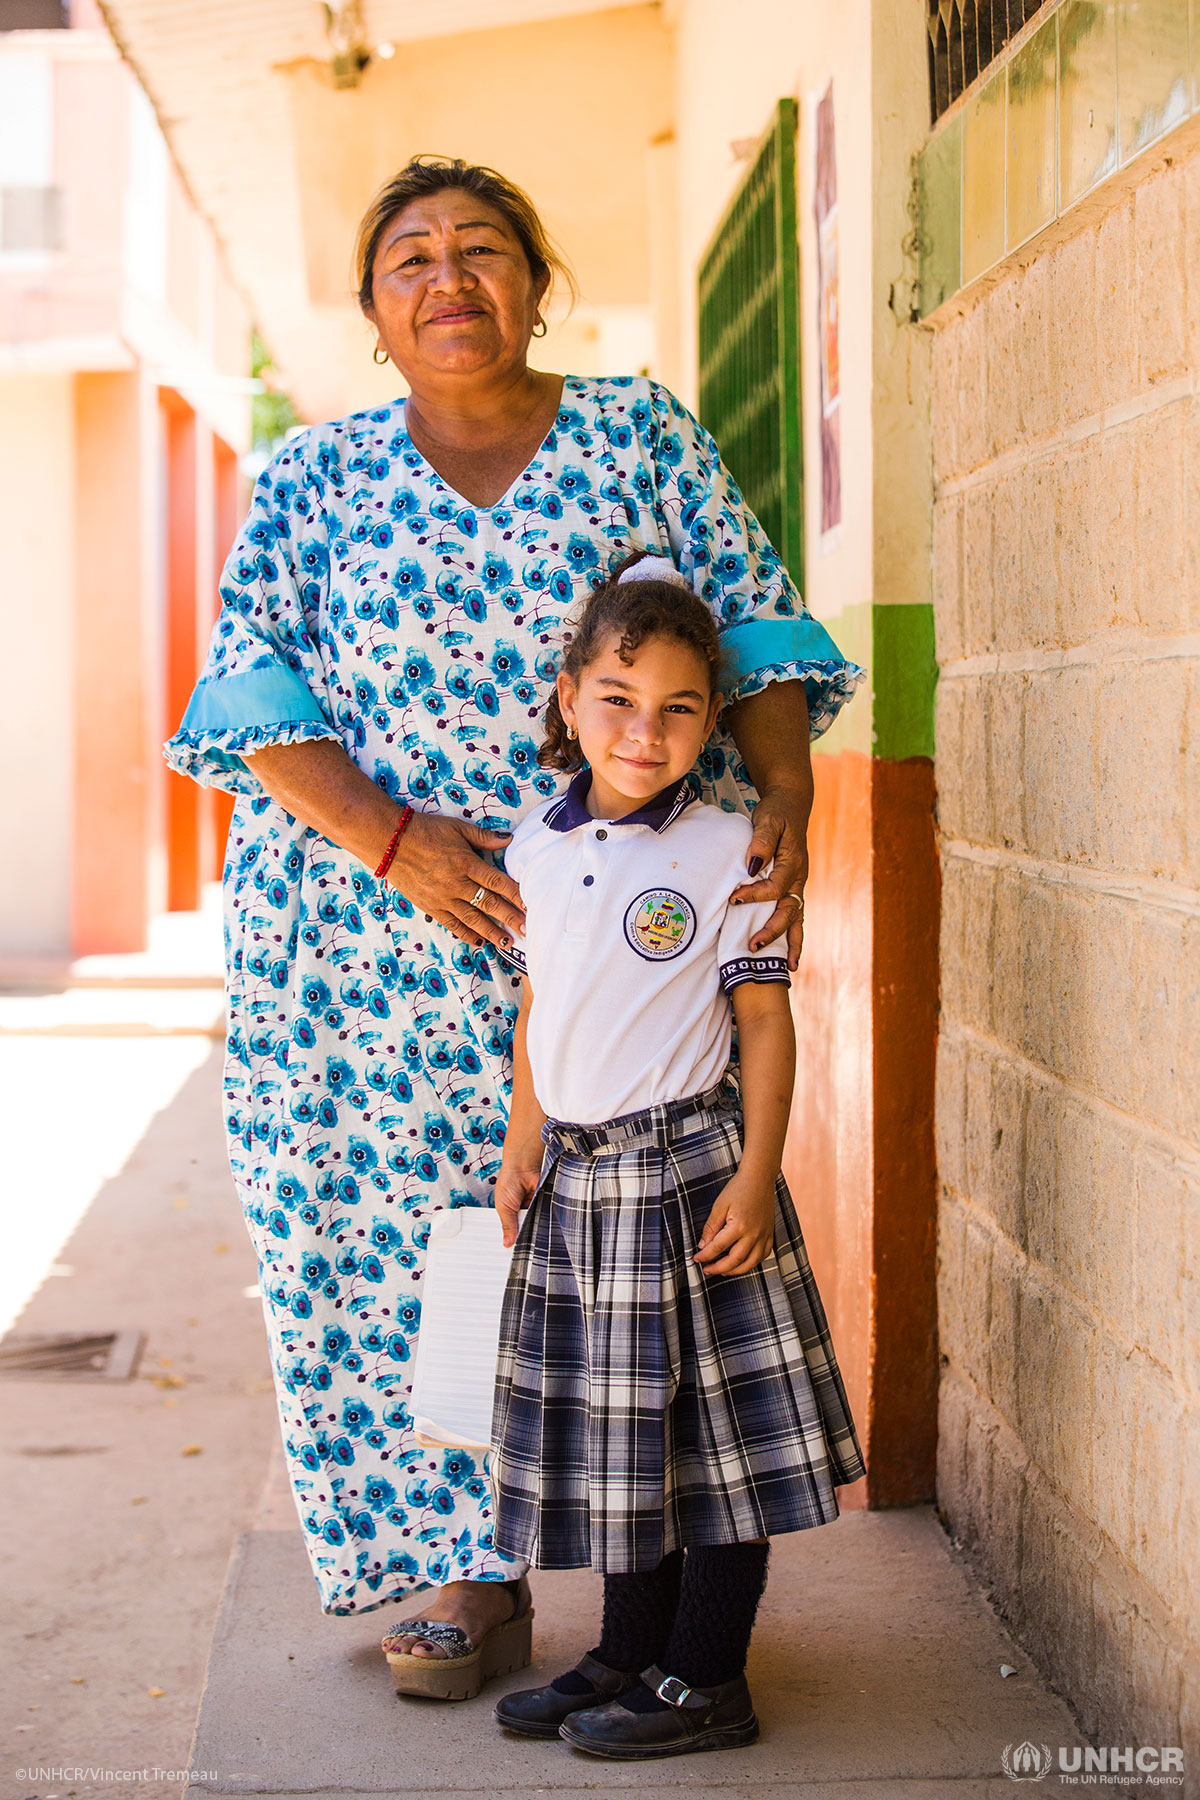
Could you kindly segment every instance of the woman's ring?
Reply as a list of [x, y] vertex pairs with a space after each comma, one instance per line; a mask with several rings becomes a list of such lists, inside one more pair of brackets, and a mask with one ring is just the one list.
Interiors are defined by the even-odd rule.
[[790, 898], [796, 901], [797, 905], [803, 910], [804, 904], [803, 896], [790, 890], [785, 893], [784, 898]]
[[486, 897], [487, 891], [483, 886], [478, 886], [469, 904], [479, 910], [483, 910], [483, 901]]

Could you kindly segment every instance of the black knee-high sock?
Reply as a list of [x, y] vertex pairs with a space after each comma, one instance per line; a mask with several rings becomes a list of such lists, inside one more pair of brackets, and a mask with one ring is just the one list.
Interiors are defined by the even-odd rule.
[[[665, 1674], [677, 1677], [690, 1686], [708, 1690], [734, 1679], [743, 1673], [755, 1616], [765, 1586], [769, 1545], [752, 1543], [693, 1548], [686, 1553], [678, 1608], [666, 1647], [657, 1664]], [[635, 1688], [621, 1703], [633, 1710], [651, 1710], [666, 1704], [644, 1688]]]
[[[654, 1571], [609, 1575], [604, 1577], [604, 1608], [600, 1643], [590, 1653], [608, 1668], [635, 1674], [658, 1661], [665, 1652], [678, 1606], [684, 1558], [680, 1550], [667, 1555]], [[591, 1685], [573, 1671], [556, 1679], [552, 1686], [564, 1693], [585, 1693]]]
[[732, 1680], [743, 1672], [757, 1609], [765, 1588], [769, 1547], [765, 1542], [696, 1548], [687, 1552], [678, 1609], [661, 1667], [693, 1687], [710, 1688]]

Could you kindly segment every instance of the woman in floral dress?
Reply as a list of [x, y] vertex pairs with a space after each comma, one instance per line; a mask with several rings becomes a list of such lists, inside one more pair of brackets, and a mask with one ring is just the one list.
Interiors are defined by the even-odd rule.
[[[491, 170], [419, 160], [378, 195], [359, 232], [360, 302], [410, 396], [294, 436], [257, 481], [250, 513], [226, 565], [209, 658], [167, 758], [175, 769], [237, 795], [224, 872], [229, 1011], [226, 1111], [232, 1167], [257, 1253], [288, 1468], [324, 1612], [349, 1615], [437, 1586], [427, 1617], [457, 1624], [472, 1644], [511, 1614], [514, 1565], [494, 1550], [488, 1472], [477, 1453], [429, 1450], [414, 1442], [408, 1400], [425, 1243], [439, 1208], [490, 1204], [503, 1144], [517, 985], [491, 950], [522, 920], [519, 891], [498, 865], [510, 829], [561, 780], [536, 765], [537, 724], [576, 602], [634, 547], [668, 555], [717, 616], [728, 670], [725, 714], [699, 768], [705, 795], [730, 809], [756, 805], [753, 856], [775, 868], [745, 892], [780, 900], [771, 924], [798, 961], [811, 775], [808, 748], [861, 678], [804, 606], [704, 431], [666, 389], [644, 378], [563, 378], [529, 368], [525, 356], [558, 261], [527, 198]], [[373, 877], [406, 803], [415, 810], [384, 880]], [[394, 1640], [419, 1654], [446, 1655], [437, 1635]]]

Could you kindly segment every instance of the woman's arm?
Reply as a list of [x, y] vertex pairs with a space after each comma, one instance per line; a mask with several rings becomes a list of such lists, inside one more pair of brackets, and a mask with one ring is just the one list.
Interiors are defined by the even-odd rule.
[[546, 1117], [535, 1096], [526, 1045], [527, 1024], [532, 998], [531, 986], [526, 976], [513, 1036], [513, 1090], [501, 1169], [496, 1186], [495, 1205], [503, 1223], [503, 1240], [506, 1247], [514, 1243], [517, 1235], [520, 1211], [529, 1204], [537, 1187], [544, 1154], [541, 1133]]
[[[458, 936], [477, 946], [484, 940], [504, 946], [510, 932], [524, 928], [519, 891], [512, 878], [476, 854], [477, 850], [503, 846], [511, 834], [488, 832], [468, 822], [421, 813], [410, 819], [386, 878], [419, 911], [430, 915]], [[349, 852], [371, 870], [379, 865], [399, 821], [400, 807], [351, 760], [341, 743], [321, 739], [242, 752], [243, 759], [265, 791], [299, 821]], [[489, 891], [484, 910], [475, 908], [470, 900], [480, 886]]]
[[[748, 872], [752, 878], [765, 863], [774, 861], [770, 879], [739, 887], [732, 896], [736, 904], [772, 899], [781, 902], [751, 943], [751, 950], [760, 949], [787, 931], [788, 967], [797, 968], [803, 945], [803, 894], [809, 867], [806, 837], [814, 790], [811, 757], [809, 711], [804, 684], [801, 680], [776, 681], [729, 708], [723, 716], [760, 798], [753, 816], [754, 834], [748, 853]], [[790, 892], [802, 898], [799, 906], [784, 897]]]
[[775, 1185], [779, 1173], [790, 1112], [795, 1070], [795, 1041], [787, 986], [781, 982], [743, 982], [733, 990], [732, 1001], [737, 1026], [743, 1105], [743, 1152], [738, 1172], [724, 1188], [706, 1221], [695, 1260], [707, 1274], [739, 1275], [754, 1269], [773, 1248]]

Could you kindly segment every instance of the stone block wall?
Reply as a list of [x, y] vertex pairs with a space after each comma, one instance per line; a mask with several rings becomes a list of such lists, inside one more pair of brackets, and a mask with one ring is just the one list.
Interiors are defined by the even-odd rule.
[[1182, 1744], [1200, 1795], [1200, 576], [1200, 151], [1183, 148], [1160, 163], [943, 324], [933, 321], [934, 589], [940, 671], [936, 763], [943, 876], [942, 1009], [938, 1072], [940, 1396], [939, 1501], [1020, 1637], [1102, 1744]]

